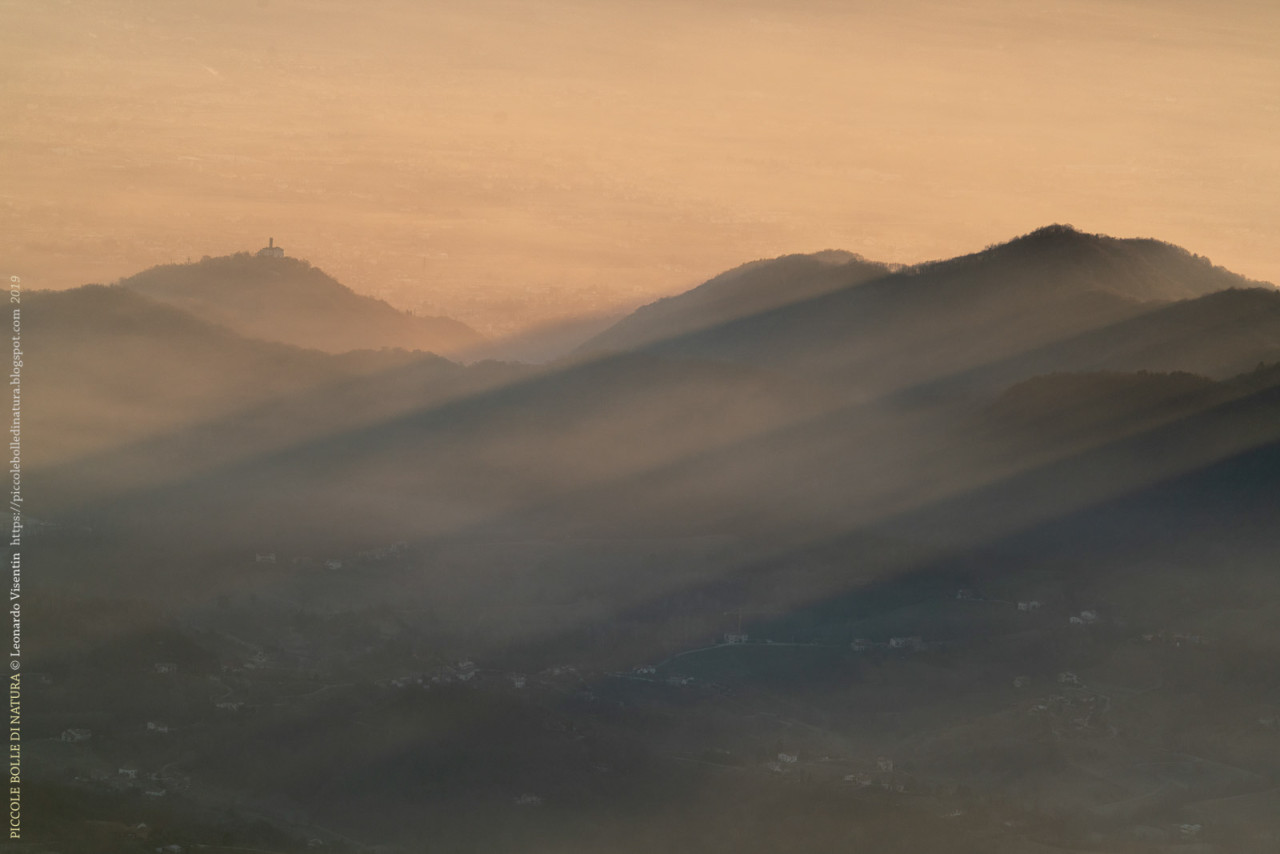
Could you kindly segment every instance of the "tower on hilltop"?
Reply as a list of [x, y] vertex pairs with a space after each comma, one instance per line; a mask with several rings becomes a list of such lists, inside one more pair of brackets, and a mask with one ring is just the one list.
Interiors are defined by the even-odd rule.
[[261, 249], [257, 252], [257, 257], [273, 257], [280, 258], [284, 257], [284, 252], [282, 248], [274, 245], [274, 239], [270, 237], [268, 246]]

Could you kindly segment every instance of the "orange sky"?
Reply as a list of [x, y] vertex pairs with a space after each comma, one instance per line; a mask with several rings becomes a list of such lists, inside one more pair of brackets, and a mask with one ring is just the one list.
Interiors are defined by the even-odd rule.
[[128, 275], [151, 265], [260, 247], [269, 237], [355, 288], [425, 312], [450, 314], [493, 334], [553, 316], [628, 308], [754, 258], [836, 246], [880, 260], [908, 262], [968, 252], [1051, 222], [1069, 222], [1085, 230], [1170, 240], [1256, 279], [1280, 279], [1280, 3], [1156, 0], [939, 2], [831, 0], [507, 0], [107, 0], [95, 2], [0, 0], [0, 272], [21, 274], [29, 287], [64, 287]]

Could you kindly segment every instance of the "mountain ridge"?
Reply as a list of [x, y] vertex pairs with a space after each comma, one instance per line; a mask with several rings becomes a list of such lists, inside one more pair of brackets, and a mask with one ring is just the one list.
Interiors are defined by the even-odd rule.
[[[1259, 285], [1178, 247], [1148, 239], [1120, 239], [1083, 233], [1067, 226], [1050, 226], [969, 255], [902, 268], [841, 286], [820, 288], [815, 295], [701, 328], [648, 338], [632, 345], [673, 354], [788, 366], [795, 371], [810, 371], [869, 392], [887, 391], [1020, 356], [1156, 310], [1159, 306]], [[643, 308], [592, 341], [595, 350], [627, 349], [626, 327], [657, 311], [660, 303]], [[811, 261], [810, 275], [825, 270]]]
[[245, 253], [206, 258], [194, 263], [160, 265], [120, 280], [117, 284], [253, 338], [272, 340], [332, 353], [392, 347], [451, 355], [479, 345], [483, 339], [475, 330], [458, 321], [442, 317], [418, 317], [402, 312], [381, 300], [355, 292], [304, 260], [280, 256], [258, 256]]
[[43, 441], [32, 451], [31, 462], [37, 463], [55, 451], [65, 457], [100, 449], [116, 441], [133, 440], [226, 411], [231, 411], [338, 382], [408, 368], [432, 374], [460, 371], [463, 367], [435, 354], [398, 349], [356, 350], [336, 354], [248, 336], [123, 286], [99, 284], [64, 290], [31, 291], [23, 296], [26, 321], [42, 333], [29, 339], [25, 347], [31, 354], [28, 417]]
[[895, 265], [874, 262], [858, 254], [841, 250], [824, 250], [810, 254], [793, 254], [748, 262], [726, 271], [687, 291], [663, 298], [643, 306], [577, 348], [578, 353], [641, 346], [670, 336], [692, 333], [874, 279], [896, 269]]

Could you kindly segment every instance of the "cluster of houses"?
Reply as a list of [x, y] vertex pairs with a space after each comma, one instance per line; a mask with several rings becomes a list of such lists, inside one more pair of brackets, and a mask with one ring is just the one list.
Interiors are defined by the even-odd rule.
[[141, 794], [146, 798], [165, 798], [170, 792], [185, 792], [192, 786], [190, 778], [180, 773], [172, 771], [160, 771], [143, 774], [135, 765], [128, 764], [119, 767], [114, 775], [91, 771], [90, 778], [113, 789], [141, 790]]
[[850, 649], [855, 652], [868, 652], [880, 649], [885, 649], [897, 651], [918, 652], [926, 651], [930, 645], [924, 641], [921, 636], [896, 636], [889, 638], [885, 643], [879, 643], [867, 638], [855, 638], [850, 645]]
[[1100, 614], [1095, 610], [1087, 609], [1082, 611], [1077, 615], [1069, 616], [1069, 624], [1073, 626], [1086, 626], [1096, 624], [1100, 618]]
[[[131, 841], [149, 841], [151, 834], [151, 827], [145, 823], [128, 824], [121, 822], [98, 820], [89, 820], [84, 822], [85, 828], [91, 831], [96, 838], [104, 842], [127, 843]], [[155, 848], [156, 852], [167, 851], [176, 846], [166, 846], [162, 848]]]
[[1158, 642], [1180, 647], [1184, 645], [1206, 645], [1206, 640], [1203, 636], [1185, 633], [1174, 633], [1162, 631], [1157, 633], [1146, 633], [1142, 635], [1143, 642], [1151, 643]]
[[[429, 689], [433, 686], [456, 684], [480, 684], [482, 676], [486, 685], [504, 684], [515, 690], [526, 689], [534, 677], [518, 672], [498, 673], [494, 671], [482, 671], [472, 660], [462, 660], [455, 664], [438, 667], [431, 671], [393, 678], [382, 683], [386, 687], [401, 689], [415, 687]], [[577, 669], [566, 664], [548, 668], [536, 675], [536, 679], [541, 683], [551, 683], [570, 681], [576, 683], [582, 680]], [[650, 667], [648, 672], [653, 673], [654, 669]]]
[[[277, 565], [280, 561], [278, 554], [274, 551], [254, 553], [254, 563], [262, 565]], [[311, 558], [303, 556], [295, 556], [290, 559], [291, 566], [304, 567], [312, 565], [317, 562]], [[318, 562], [326, 568], [333, 570], [341, 569], [343, 565], [341, 559], [326, 559]]]
[[[383, 684], [396, 688], [405, 688], [416, 686], [429, 689], [432, 685], [446, 685], [458, 683], [471, 683], [478, 677], [480, 670], [474, 662], [468, 659], [460, 661], [453, 665], [443, 665], [430, 672], [394, 678]], [[523, 677], [520, 677], [521, 681], [517, 687], [524, 687]]]
[[[890, 757], [882, 755], [868, 761], [849, 762], [828, 756], [803, 763], [803, 774], [817, 774], [825, 778], [824, 767], [830, 768], [832, 763], [838, 766], [843, 765], [847, 772], [837, 772], [839, 776], [827, 778], [863, 788], [877, 788], [887, 791], [905, 792], [909, 788], [907, 776], [896, 772], [894, 760]], [[777, 753], [775, 758], [765, 761], [761, 767], [775, 774], [789, 774], [802, 766], [800, 752], [783, 751]]]
[[577, 668], [571, 665], [556, 665], [545, 669], [538, 674], [540, 681], [551, 683], [581, 682], [583, 677]]
[[[357, 552], [356, 560], [368, 562], [384, 561], [404, 555], [408, 550], [408, 542], [398, 541], [393, 543]], [[318, 564], [331, 571], [341, 570], [344, 566], [344, 561], [340, 558], [332, 557], [319, 560], [304, 556], [295, 556], [290, 559], [292, 566], [305, 567]], [[281, 562], [276, 551], [255, 552], [253, 561], [257, 564], [275, 565]]]
[[406, 553], [408, 549], [408, 544], [402, 541], [398, 541], [389, 545], [378, 547], [360, 552], [356, 555], [359, 559], [369, 561], [380, 561], [398, 557]]
[[764, 766], [766, 769], [775, 773], [782, 773], [788, 770], [788, 766], [795, 765], [799, 760], [799, 753], [778, 752], [775, 760], [765, 761]]
[[[990, 600], [969, 588], [960, 588], [955, 595], [955, 600], [966, 601], [997, 601], [1004, 602], [1007, 600]], [[1031, 599], [1019, 600], [1015, 603], [1018, 611], [1028, 613], [1037, 611], [1044, 607], [1044, 602], [1039, 599]]]
[[268, 665], [269, 659], [265, 652], [256, 649], [239, 667], [228, 665], [223, 666], [223, 671], [230, 671], [243, 670], [247, 671], [260, 669]]
[[[1033, 613], [1038, 611], [1043, 607], [1043, 603], [1038, 599], [1030, 599], [1016, 601], [1016, 607], [1019, 612], [1024, 613]], [[979, 595], [975, 591], [969, 588], [960, 588], [955, 595], [955, 599], [961, 601], [989, 601]]]
[[[434, 685], [445, 685], [459, 683], [474, 683], [480, 676], [482, 672], [473, 661], [463, 660], [454, 665], [446, 665], [438, 668], [431, 672], [394, 678], [383, 684], [395, 688], [403, 688], [417, 686], [429, 689]], [[572, 677], [576, 681], [578, 677], [576, 669], [570, 666], [561, 666], [548, 669], [539, 674], [540, 678], [551, 680], [558, 678]], [[512, 689], [523, 690], [528, 686], [530, 677], [521, 673], [504, 673], [501, 677]]]
[[[959, 601], [999, 601], [1003, 602], [1006, 600], [989, 600], [985, 597], [980, 595], [974, 590], [970, 588], [959, 588], [955, 594], [955, 599]], [[1024, 612], [1030, 612], [1039, 610], [1042, 606], [1042, 602], [1036, 598], [1029, 600], [1023, 600], [1016, 603], [1019, 611]]]
[[860, 788], [877, 788], [887, 791], [903, 793], [909, 789], [905, 778], [895, 773], [895, 766], [892, 757], [880, 756], [874, 760], [874, 767], [868, 767], [843, 776], [843, 782], [851, 783]]
[[[1146, 825], [1139, 825], [1132, 828], [1131, 835], [1140, 840], [1153, 843], [1169, 843], [1177, 840], [1190, 841], [1199, 839], [1204, 828], [1201, 824], [1184, 823], [1176, 825], [1161, 827]], [[1191, 846], [1199, 851], [1201, 846]]]
[[[1063, 731], [1056, 723], [1062, 723], [1071, 729], [1077, 731], [1088, 730], [1095, 726], [1102, 711], [1102, 698], [1092, 694], [1080, 694], [1074, 695], [1054, 694], [1034, 704], [1029, 710], [1030, 714], [1047, 716], [1055, 721], [1054, 732], [1061, 735]], [[1079, 681], [1063, 683], [1070, 685], [1079, 685]]]

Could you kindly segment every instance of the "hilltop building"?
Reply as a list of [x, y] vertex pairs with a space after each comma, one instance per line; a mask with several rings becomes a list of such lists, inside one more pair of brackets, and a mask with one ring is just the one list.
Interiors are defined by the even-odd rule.
[[274, 245], [274, 239], [270, 237], [268, 246], [261, 249], [257, 252], [257, 257], [269, 257], [284, 258], [284, 252], [282, 248]]

